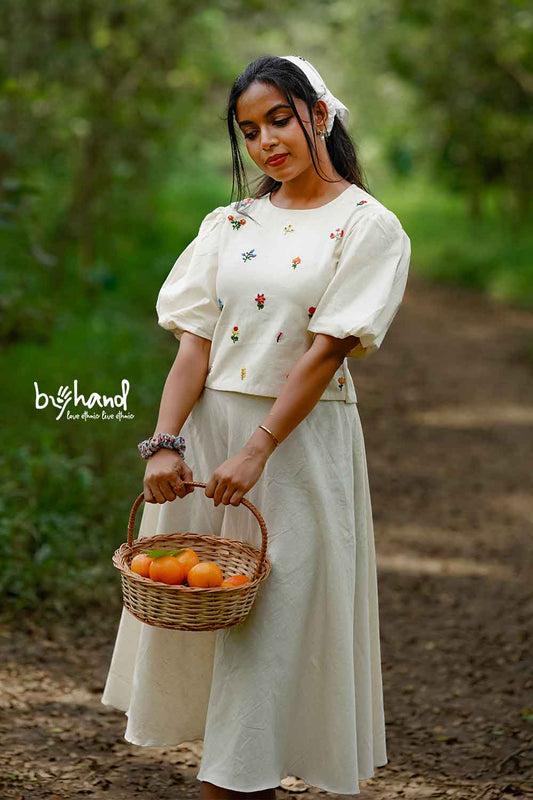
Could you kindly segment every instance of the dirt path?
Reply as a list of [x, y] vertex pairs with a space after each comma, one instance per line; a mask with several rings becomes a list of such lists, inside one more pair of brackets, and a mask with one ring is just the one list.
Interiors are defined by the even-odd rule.
[[[495, 305], [463, 290], [431, 286], [412, 275], [403, 306], [380, 353], [365, 362], [352, 361], [367, 449], [378, 554], [382, 651], [389, 764], [362, 786], [362, 798], [385, 800], [452, 797], [461, 800], [533, 797], [533, 672], [532, 668], [533, 570], [533, 503], [531, 458], [533, 439], [533, 314]], [[86, 636], [60, 628], [44, 631], [35, 627], [32, 635], [3, 630], [2, 689], [2, 798], [48, 800], [86, 796], [125, 800], [135, 796], [155, 800], [196, 797], [199, 748], [139, 748], [124, 742], [125, 715], [101, 706], [100, 699], [117, 625], [88, 620]], [[326, 793], [308, 789], [303, 796], [310, 798]]]

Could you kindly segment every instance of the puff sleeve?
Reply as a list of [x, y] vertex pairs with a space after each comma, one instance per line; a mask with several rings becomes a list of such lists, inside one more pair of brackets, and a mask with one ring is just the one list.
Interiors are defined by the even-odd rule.
[[361, 342], [348, 353], [346, 357], [365, 358], [379, 348], [400, 306], [406, 286], [411, 252], [410, 240], [394, 213], [383, 207], [379, 209], [366, 209], [360, 214], [346, 235], [335, 273], [322, 295], [310, 320], [307, 330], [312, 333], [325, 333], [340, 339], [350, 336], [358, 336]]
[[205, 216], [196, 237], [178, 257], [159, 292], [156, 304], [158, 324], [163, 328], [171, 331], [179, 341], [184, 330], [212, 340], [215, 327], [220, 315], [216, 291], [216, 281], [219, 247], [222, 227], [225, 216], [225, 207], [219, 207]]

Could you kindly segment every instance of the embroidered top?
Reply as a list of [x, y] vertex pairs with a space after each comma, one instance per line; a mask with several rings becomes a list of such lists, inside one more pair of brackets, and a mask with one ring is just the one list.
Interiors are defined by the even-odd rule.
[[[351, 335], [360, 337], [360, 343], [349, 352], [347, 357], [365, 358], [378, 349], [400, 306], [406, 286], [411, 251], [410, 240], [394, 213], [353, 183], [333, 200], [319, 207], [310, 209], [286, 209], [275, 206], [269, 196], [218, 207], [204, 217], [197, 235], [176, 260], [159, 293], [156, 306], [159, 324], [180, 339], [183, 331], [189, 331], [212, 341], [205, 387], [277, 398], [294, 364], [309, 349], [317, 332], [342, 339]], [[358, 402], [346, 357], [324, 389], [321, 399]]]

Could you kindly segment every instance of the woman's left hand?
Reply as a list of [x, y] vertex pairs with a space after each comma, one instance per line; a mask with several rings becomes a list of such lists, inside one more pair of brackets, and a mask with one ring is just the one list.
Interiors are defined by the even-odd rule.
[[205, 495], [210, 498], [214, 498], [214, 505], [218, 506], [221, 501], [225, 505], [230, 504], [236, 506], [240, 504], [244, 494], [257, 483], [263, 471], [266, 461], [266, 457], [258, 453], [252, 454], [242, 451], [223, 462], [214, 472], [205, 489]]

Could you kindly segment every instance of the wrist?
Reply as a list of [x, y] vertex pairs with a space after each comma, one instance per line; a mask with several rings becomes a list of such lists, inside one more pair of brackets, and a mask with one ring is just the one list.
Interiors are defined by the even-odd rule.
[[271, 454], [276, 449], [276, 445], [271, 435], [263, 429], [258, 427], [254, 432], [242, 450], [249, 455], [266, 461]]
[[143, 459], [147, 459], [163, 448], [176, 451], [183, 459], [186, 447], [185, 440], [181, 435], [177, 435], [160, 432], [151, 438], [143, 441], [138, 444], [139, 453]]

